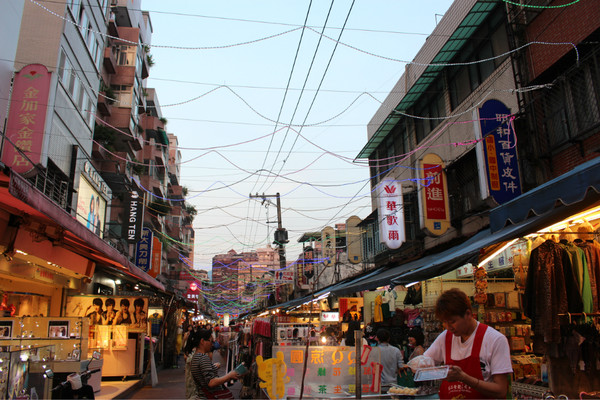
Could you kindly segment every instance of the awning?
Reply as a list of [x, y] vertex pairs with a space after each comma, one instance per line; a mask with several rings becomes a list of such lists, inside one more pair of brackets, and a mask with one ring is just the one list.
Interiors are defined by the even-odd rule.
[[490, 227], [492, 232], [499, 231], [509, 223], [518, 223], [527, 219], [531, 214], [542, 215], [551, 212], [560, 204], [567, 206], [580, 202], [585, 198], [589, 191], [593, 191], [597, 194], [600, 193], [600, 157], [597, 157], [550, 181], [533, 189], [506, 203], [493, 209], [490, 214]]
[[28, 181], [17, 174], [11, 173], [10, 177], [0, 172], [0, 207], [16, 215], [26, 215], [39, 221], [49, 226], [57, 226], [64, 230], [62, 246], [82, 256], [141, 280], [165, 292], [164, 285], [134, 265], [122, 254], [80, 223], [67, 212], [51, 201]]

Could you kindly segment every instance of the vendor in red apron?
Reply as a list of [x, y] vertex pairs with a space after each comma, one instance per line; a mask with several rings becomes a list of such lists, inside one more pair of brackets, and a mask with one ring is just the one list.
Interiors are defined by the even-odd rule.
[[441, 399], [476, 399], [489, 398], [500, 399], [511, 398], [510, 387], [510, 377], [512, 370], [509, 345], [506, 337], [495, 329], [479, 322], [475, 319], [470, 301], [466, 294], [458, 289], [451, 289], [442, 293], [437, 300], [435, 310], [436, 317], [443, 323], [446, 329], [439, 335], [431, 346], [425, 351], [424, 355], [433, 359], [437, 363], [451, 366], [447, 378], [442, 382], [439, 395]]

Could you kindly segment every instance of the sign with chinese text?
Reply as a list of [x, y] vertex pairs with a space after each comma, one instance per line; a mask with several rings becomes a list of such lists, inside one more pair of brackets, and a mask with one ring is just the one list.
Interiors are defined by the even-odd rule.
[[275, 283], [277, 284], [281, 284], [288, 283], [293, 284], [294, 282], [294, 269], [291, 267], [293, 266], [289, 266], [283, 269], [278, 269], [274, 271], [275, 277]]
[[448, 186], [443, 161], [438, 155], [431, 153], [424, 156], [420, 163], [422, 178], [421, 182], [422, 226], [432, 235], [438, 236], [444, 234], [450, 226], [449, 205]]
[[159, 275], [161, 271], [162, 251], [162, 244], [157, 236], [153, 236], [152, 254], [151, 267], [147, 273], [154, 278], [155, 278]]
[[186, 295], [186, 299], [191, 302], [193, 303], [197, 303], [199, 299], [200, 295], [200, 288], [198, 284], [199, 283], [193, 282], [188, 286], [188, 289]]
[[42, 160], [42, 148], [44, 140], [44, 133], [47, 111], [51, 74], [46, 67], [40, 64], [29, 64], [15, 74], [9, 113], [6, 128], [2, 157], [2, 162], [16, 173], [25, 174], [35, 171], [35, 165], [40, 164]]
[[323, 257], [323, 266], [327, 267], [335, 264], [336, 258], [336, 244], [335, 231], [333, 227], [327, 226], [322, 230], [321, 237], [321, 242]]
[[400, 247], [405, 240], [405, 228], [404, 219], [403, 200], [401, 186], [397, 181], [390, 179], [384, 179], [380, 184], [378, 189], [379, 207], [380, 240], [391, 249], [396, 249]]
[[153, 233], [151, 229], [145, 227], [142, 231], [141, 239], [136, 246], [136, 254], [135, 263], [139, 268], [145, 272], [148, 272], [151, 268], [153, 236]]
[[[308, 350], [306, 375], [304, 381], [304, 395], [308, 397], [350, 396], [356, 394], [355, 375], [358, 370], [357, 363], [361, 363], [361, 370], [362, 394], [379, 394], [380, 376], [377, 371], [380, 364], [379, 349], [366, 346], [363, 363], [356, 357], [356, 353], [353, 347], [341, 346], [310, 346]], [[305, 353], [308, 349], [304, 346], [273, 346], [274, 361], [277, 365], [277, 370], [268, 364], [261, 368], [264, 372], [276, 370], [277, 372], [276, 390], [271, 398], [278, 398], [299, 396], [302, 382]], [[274, 382], [272, 371], [269, 376], [260, 376], [261, 365], [258, 365], [260, 378], [265, 380], [266, 388]], [[372, 377], [376, 376], [376, 386]], [[280, 390], [282, 384], [285, 390]]]
[[490, 194], [498, 204], [502, 204], [513, 199], [521, 194], [520, 174], [519, 170], [516, 144], [516, 134], [513, 127], [510, 109], [500, 101], [493, 99], [485, 102], [479, 110], [480, 127], [486, 166], [486, 177]]
[[322, 322], [326, 322], [335, 323], [339, 322], [339, 312], [321, 312], [320, 317], [320, 321]]
[[315, 267], [314, 252], [312, 247], [305, 247], [302, 254], [301, 258], [296, 265], [298, 274], [297, 277], [297, 284], [300, 289], [309, 289], [309, 287], [311, 280], [314, 276], [315, 272]]
[[352, 216], [346, 220], [346, 243], [348, 263], [357, 264], [362, 262], [362, 250], [361, 231], [359, 225], [362, 221], [358, 216]]

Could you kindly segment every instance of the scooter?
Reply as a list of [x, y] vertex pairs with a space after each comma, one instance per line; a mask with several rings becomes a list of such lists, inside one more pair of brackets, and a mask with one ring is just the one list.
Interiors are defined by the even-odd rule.
[[[101, 369], [97, 369], [89, 370], [89, 363], [94, 359], [100, 359], [100, 353], [95, 351], [91, 361], [89, 360], [85, 371], [78, 373], [73, 373], [68, 376], [66, 381], [60, 383], [51, 390], [53, 398], [64, 399], [95, 399], [94, 391], [92, 386], [87, 384], [88, 378], [93, 374], [101, 371]], [[45, 377], [51, 379], [55, 376], [51, 369], [47, 369], [44, 374]]]

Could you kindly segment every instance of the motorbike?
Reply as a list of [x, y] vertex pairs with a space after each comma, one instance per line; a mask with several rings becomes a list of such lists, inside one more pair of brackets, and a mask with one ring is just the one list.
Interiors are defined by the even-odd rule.
[[[51, 389], [52, 394], [52, 398], [63, 399], [95, 399], [94, 391], [92, 386], [87, 384], [89, 377], [93, 374], [101, 371], [101, 369], [89, 369], [90, 362], [94, 359], [100, 359], [100, 353], [95, 351], [92, 359], [88, 360], [85, 371], [68, 375], [66, 380], [60, 383]], [[54, 377], [54, 373], [50, 368], [43, 373], [46, 378], [51, 379]]]

